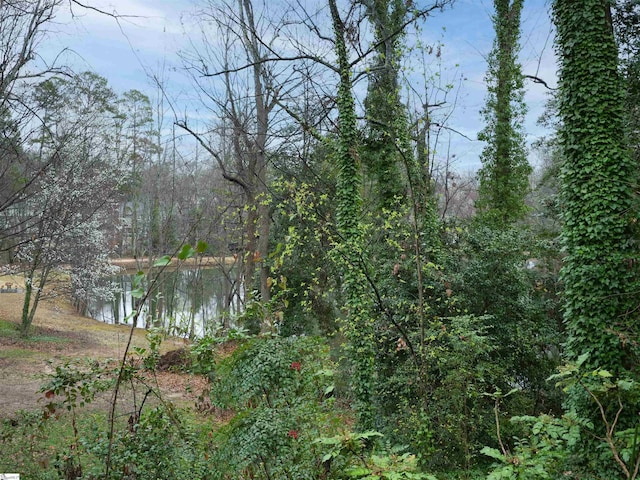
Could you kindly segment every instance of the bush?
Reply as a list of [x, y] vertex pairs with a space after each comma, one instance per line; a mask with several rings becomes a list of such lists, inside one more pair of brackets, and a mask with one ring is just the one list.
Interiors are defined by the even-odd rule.
[[345, 422], [334, 409], [333, 388], [333, 366], [329, 359], [329, 350], [325, 342], [314, 337], [286, 338], [268, 337], [245, 341], [232, 355], [220, 361], [210, 376], [213, 380], [211, 395], [213, 406], [236, 411], [230, 423], [217, 431], [214, 438], [217, 448], [213, 460], [216, 465], [226, 465], [225, 472], [218, 472], [219, 478], [236, 478], [239, 471], [252, 478], [316, 478], [322, 468], [319, 448], [312, 442], [315, 438], [334, 432]]

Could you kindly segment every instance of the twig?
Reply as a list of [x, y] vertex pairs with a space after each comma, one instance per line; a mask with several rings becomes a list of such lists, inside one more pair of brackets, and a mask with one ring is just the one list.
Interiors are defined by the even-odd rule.
[[506, 448], [502, 440], [501, 435], [499, 416], [499, 408], [500, 398], [497, 396], [495, 397], [494, 412], [496, 426], [496, 430], [498, 442], [502, 453], [505, 457], [510, 457], [510, 453]]
[[636, 474], [638, 469], [638, 462], [636, 459], [636, 466], [633, 478], [630, 472], [624, 461], [620, 457], [618, 450], [613, 440], [613, 435], [621, 413], [624, 407], [619, 396], [618, 397], [618, 401], [619, 407], [616, 413], [612, 424], [609, 423], [603, 405], [599, 400], [594, 393], [582, 384], [581, 385], [593, 399], [596, 403], [598, 407], [606, 429], [606, 436], [604, 439], [608, 445], [613, 455], [615, 460], [621, 467], [627, 479], [636, 478]]

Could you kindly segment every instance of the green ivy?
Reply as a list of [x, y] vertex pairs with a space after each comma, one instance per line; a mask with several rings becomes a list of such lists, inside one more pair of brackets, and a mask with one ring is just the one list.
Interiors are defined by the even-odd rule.
[[374, 30], [376, 49], [376, 55], [368, 78], [369, 82], [367, 96], [365, 100], [365, 109], [367, 120], [366, 136], [362, 156], [365, 173], [372, 182], [373, 201], [381, 209], [393, 207], [396, 198], [405, 194], [399, 167], [403, 164], [402, 153], [398, 148], [398, 138], [407, 134], [407, 125], [397, 125], [396, 119], [405, 117], [405, 108], [401, 102], [398, 78], [402, 41], [402, 34], [391, 34], [401, 30], [408, 11], [408, 4], [401, 0], [374, 0], [370, 2], [364, 2], [368, 19]]
[[479, 134], [479, 139], [487, 143], [482, 155], [483, 166], [478, 173], [480, 183], [477, 207], [488, 220], [501, 224], [510, 223], [523, 217], [527, 210], [524, 200], [529, 188], [528, 177], [532, 170], [527, 160], [522, 129], [522, 123], [526, 109], [524, 103], [523, 78], [521, 67], [517, 61], [520, 33], [520, 20], [524, 0], [494, 0], [495, 12], [493, 19], [496, 36], [493, 49], [489, 57], [489, 69], [486, 77], [489, 93], [486, 107], [482, 110], [487, 122], [484, 130]]
[[600, 0], [567, 1], [555, 0], [553, 9], [557, 33], [557, 48], [561, 65], [559, 109], [563, 124], [559, 136], [565, 159], [561, 177], [562, 187], [563, 245], [566, 255], [561, 276], [565, 286], [565, 320], [568, 330], [567, 355], [574, 360], [584, 353], [590, 356], [584, 368], [605, 368], [615, 373], [632, 368], [636, 361], [637, 277], [636, 261], [638, 254], [635, 234], [637, 219], [633, 191], [638, 168], [630, 156], [627, 147], [624, 124], [625, 117], [623, 88], [618, 70], [618, 50], [614, 40], [607, 2]]
[[367, 296], [367, 288], [361, 265], [364, 255], [362, 230], [360, 224], [362, 206], [358, 134], [355, 111], [355, 104], [352, 90], [351, 69], [347, 52], [345, 39], [346, 35], [345, 26], [339, 14], [335, 0], [329, 0], [332, 22], [335, 35], [335, 49], [338, 60], [340, 79], [337, 99], [338, 115], [338, 137], [335, 155], [335, 161], [338, 172], [336, 192], [337, 226], [340, 239], [335, 252], [342, 268], [346, 315], [342, 330], [347, 341], [347, 352], [353, 367], [351, 383], [355, 398], [355, 406], [360, 424], [366, 428], [374, 426], [373, 401], [373, 389], [375, 374], [375, 359], [373, 323], [370, 302]]

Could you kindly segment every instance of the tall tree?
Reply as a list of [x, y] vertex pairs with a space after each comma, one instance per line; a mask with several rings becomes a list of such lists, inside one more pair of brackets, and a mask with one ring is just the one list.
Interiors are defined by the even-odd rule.
[[42, 76], [43, 72], [25, 72], [25, 66], [34, 59], [36, 48], [44, 35], [44, 26], [53, 19], [57, 7], [61, 4], [61, 0], [4, 0], [0, 5], [0, 107], [6, 108], [8, 103], [19, 101], [19, 97], [16, 88], [21, 80]]
[[613, 4], [612, 16], [614, 31], [620, 52], [621, 70], [625, 85], [626, 93], [626, 106], [629, 140], [636, 162], [640, 162], [640, 32], [640, 3], [634, 0], [616, 0]]
[[[208, 8], [202, 12], [202, 18], [215, 25], [218, 38], [212, 39], [202, 32], [204, 45], [193, 57], [185, 58], [188, 68], [200, 74], [193, 79], [204, 95], [206, 107], [216, 112], [222, 121], [214, 129], [221, 133], [217, 139], [223, 145], [213, 147], [210, 136], [200, 134], [185, 121], [179, 122], [179, 126], [191, 133], [216, 161], [223, 177], [243, 193], [245, 205], [240, 214], [244, 217], [241, 243], [244, 254], [244, 274], [245, 300], [252, 299], [255, 273], [259, 278], [259, 299], [266, 303], [270, 298], [269, 238], [271, 223], [270, 215], [271, 205], [268, 189], [269, 145], [274, 135], [273, 118], [282, 86], [278, 84], [280, 73], [268, 59], [273, 52], [272, 45], [280, 27], [269, 20], [267, 11], [254, 9], [253, 0], [239, 0], [221, 5], [208, 1]], [[218, 52], [211, 48], [213, 44], [221, 45]]]
[[149, 97], [136, 90], [131, 90], [124, 93], [117, 102], [117, 128], [115, 139], [117, 161], [120, 166], [129, 171], [128, 177], [130, 181], [126, 192], [127, 196], [123, 211], [124, 222], [122, 240], [125, 244], [121, 245], [125, 252], [136, 258], [146, 255], [151, 256], [175, 247], [175, 245], [160, 245], [160, 227], [153, 223], [154, 218], [153, 211], [158, 209], [157, 189], [158, 178], [150, 178], [153, 174], [152, 164], [155, 157], [161, 150], [155, 139], [153, 111]]
[[403, 0], [369, 0], [362, 2], [365, 6], [367, 17], [374, 30], [374, 41], [376, 56], [372, 63], [365, 106], [367, 122], [366, 137], [361, 151], [366, 183], [370, 182], [374, 204], [380, 208], [391, 208], [396, 198], [404, 195], [404, 190], [400, 167], [402, 160], [398, 147], [398, 138], [403, 132], [398, 132], [399, 118], [406, 118], [400, 95], [399, 80], [398, 82], [401, 54], [401, 42], [404, 32], [403, 25], [408, 14], [408, 6]]
[[520, 23], [523, 0], [494, 0], [495, 13], [493, 19], [496, 36], [489, 60], [487, 79], [489, 93], [487, 103], [483, 111], [487, 123], [484, 130], [479, 134], [479, 139], [487, 143], [481, 157], [483, 165], [478, 174], [480, 180], [477, 207], [486, 217], [491, 218], [503, 224], [508, 224], [523, 217], [526, 211], [524, 199], [528, 191], [528, 175], [532, 172], [526, 157], [522, 125], [525, 108], [523, 101], [523, 76], [517, 58], [519, 49]]
[[559, 110], [562, 122], [559, 136], [565, 160], [561, 175], [563, 228], [562, 237], [566, 254], [561, 274], [565, 287], [565, 320], [568, 330], [567, 355], [574, 360], [585, 354], [589, 356], [584, 365], [587, 369], [604, 368], [617, 375], [636, 364], [637, 352], [637, 277], [636, 260], [638, 252], [634, 238], [637, 213], [634, 203], [634, 181], [637, 177], [637, 165], [629, 155], [625, 135], [624, 91], [619, 70], [618, 50], [612, 28], [609, 0], [556, 0], [553, 6], [554, 20], [557, 31], [557, 49], [560, 60]]
[[[426, 322], [425, 288], [423, 265], [432, 261], [439, 242], [439, 228], [429, 168], [430, 145], [427, 137], [430, 129], [428, 101], [423, 102], [424, 116], [416, 123], [419, 133], [412, 140], [408, 118], [407, 106], [403, 102], [400, 86], [401, 63], [407, 51], [404, 41], [407, 27], [415, 13], [406, 2], [398, 0], [368, 0], [363, 2], [367, 18], [374, 32], [371, 49], [376, 52], [368, 76], [369, 83], [365, 106], [366, 119], [365, 136], [362, 147], [363, 182], [374, 209], [372, 213], [378, 225], [383, 225], [397, 212], [406, 220], [393, 229], [377, 228], [380, 235], [367, 256], [379, 263], [370, 266], [372, 280], [378, 285], [385, 284], [384, 277], [389, 265], [395, 265], [400, 254], [388, 246], [398, 241], [396, 235], [406, 232], [406, 237], [398, 243], [406, 244], [416, 275], [417, 302], [415, 312], [419, 331], [420, 347], [424, 346]], [[383, 319], [377, 327], [382, 332], [396, 331], [400, 325], [390, 318], [391, 309], [378, 300], [378, 307]], [[429, 5], [428, 11], [443, 8], [452, 2], [444, 0]], [[409, 327], [403, 332], [402, 336], [413, 329]], [[384, 334], [380, 333], [375, 336], [380, 339]], [[388, 292], [380, 294], [386, 298]]]
[[338, 173], [336, 191], [337, 229], [341, 239], [337, 253], [343, 258], [343, 283], [347, 314], [343, 330], [347, 338], [351, 361], [354, 366], [351, 383], [356, 397], [356, 409], [361, 427], [370, 428], [374, 426], [373, 406], [374, 377], [375, 379], [374, 319], [369, 308], [368, 295], [361, 266], [363, 240], [360, 222], [362, 204], [358, 133], [351, 77], [352, 73], [346, 46], [346, 28], [338, 9], [335, 0], [328, 0], [335, 37], [335, 49], [340, 77], [336, 102], [338, 110], [338, 136], [334, 154], [334, 160]]
[[29, 68], [36, 57], [36, 49], [44, 37], [46, 25], [52, 20], [62, 0], [5, 0], [0, 3], [0, 218], [0, 238], [0, 250], [11, 250], [15, 245], [16, 239], [22, 232], [21, 226], [14, 223], [11, 218], [15, 212], [11, 210], [19, 209], [31, 192], [40, 174], [47, 168], [48, 164], [36, 164], [28, 159], [24, 152], [24, 147], [28, 140], [23, 134], [30, 131], [40, 121], [34, 116], [33, 107], [29, 103], [29, 98], [24, 87], [35, 78], [41, 77], [51, 72], [52, 68], [46, 66], [41, 69], [35, 67]]

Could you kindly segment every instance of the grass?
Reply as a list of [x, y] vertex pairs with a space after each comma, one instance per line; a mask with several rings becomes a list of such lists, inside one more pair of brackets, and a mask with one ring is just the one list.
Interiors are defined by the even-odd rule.
[[0, 319], [0, 338], [20, 339], [23, 342], [27, 344], [48, 343], [58, 343], [62, 344], [71, 342], [68, 338], [48, 334], [41, 331], [40, 329], [32, 327], [32, 333], [29, 337], [23, 338], [20, 337], [20, 330], [18, 325], [12, 322]]
[[8, 349], [3, 349], [2, 354], [3, 359], [22, 359], [31, 357], [39, 353], [33, 350], [18, 348], [6, 348]]
[[19, 335], [19, 330], [17, 325], [12, 322], [0, 319], [0, 337], [13, 337]]
[[62, 337], [43, 334], [33, 334], [26, 338], [24, 342], [31, 343], [57, 343], [62, 344], [69, 343], [70, 339]]

